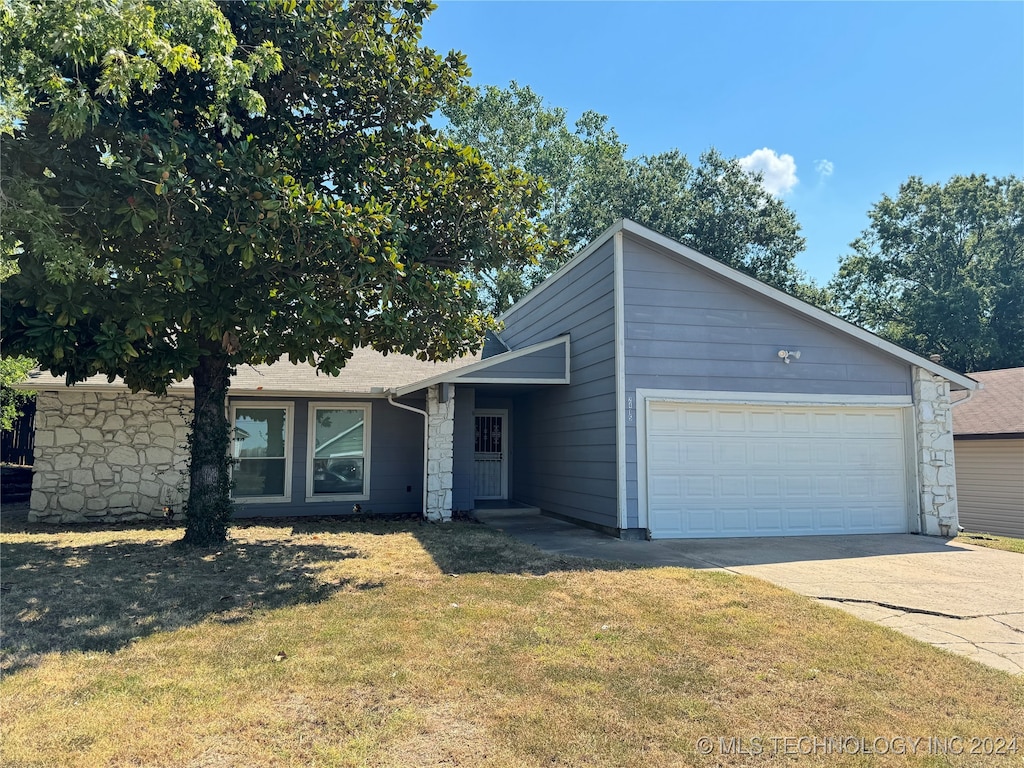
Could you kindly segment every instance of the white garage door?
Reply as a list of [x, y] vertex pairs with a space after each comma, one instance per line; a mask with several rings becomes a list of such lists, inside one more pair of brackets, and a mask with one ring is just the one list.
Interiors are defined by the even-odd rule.
[[904, 532], [908, 531], [903, 418], [901, 409], [837, 406], [763, 406], [685, 403], [651, 401], [647, 421], [647, 507], [652, 538], [690, 538]]

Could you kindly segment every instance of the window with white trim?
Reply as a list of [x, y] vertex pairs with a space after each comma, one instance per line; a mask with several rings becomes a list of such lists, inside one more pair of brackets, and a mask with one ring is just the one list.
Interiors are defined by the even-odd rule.
[[291, 494], [291, 482], [293, 407], [291, 403], [247, 403], [231, 405], [231, 423], [233, 428], [232, 451], [233, 464], [232, 471], [233, 488], [232, 497], [240, 501], [289, 501]]
[[308, 501], [329, 500], [367, 499], [369, 494], [369, 443], [371, 406], [364, 403], [335, 403], [311, 403], [309, 407], [309, 448], [307, 454], [307, 483], [306, 496]]

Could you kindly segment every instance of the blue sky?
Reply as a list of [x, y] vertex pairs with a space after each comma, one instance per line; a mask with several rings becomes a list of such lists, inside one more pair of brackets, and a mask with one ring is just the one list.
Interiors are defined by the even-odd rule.
[[819, 282], [829, 279], [848, 244], [868, 225], [867, 210], [885, 194], [893, 195], [911, 174], [939, 183], [956, 174], [1024, 175], [1024, 3], [754, 2], [524, 2], [439, 0], [439, 6], [424, 26], [424, 43], [440, 51], [462, 50], [473, 70], [472, 84], [508, 86], [510, 79], [531, 87], [551, 105], [565, 108], [572, 123], [587, 108], [605, 114], [632, 154], [650, 154], [677, 148], [694, 160], [709, 146], [765, 169], [771, 184], [796, 213], [808, 243], [797, 264]]

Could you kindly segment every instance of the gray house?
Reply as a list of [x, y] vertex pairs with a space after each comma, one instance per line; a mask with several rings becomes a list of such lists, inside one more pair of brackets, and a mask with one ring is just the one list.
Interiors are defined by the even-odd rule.
[[[243, 516], [323, 514], [420, 512], [437, 521], [476, 507], [518, 505], [630, 538], [762, 536], [899, 532], [945, 535], [957, 530], [957, 509], [949, 390], [972, 390], [977, 382], [907, 351], [628, 220], [620, 221], [503, 315], [503, 329], [477, 357], [440, 365], [360, 350], [339, 378], [319, 376], [311, 369], [283, 364], [241, 371], [231, 385], [230, 411], [235, 430], [235, 497]], [[162, 399], [129, 394], [116, 384], [89, 381], [69, 389], [44, 375], [26, 385], [40, 392], [33, 516], [42, 520], [151, 516], [183, 499], [181, 473], [189, 389], [186, 385]]]

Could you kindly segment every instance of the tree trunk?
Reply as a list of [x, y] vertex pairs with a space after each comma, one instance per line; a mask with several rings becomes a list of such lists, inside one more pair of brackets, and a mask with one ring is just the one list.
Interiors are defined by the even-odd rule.
[[192, 374], [195, 398], [193, 421], [190, 436], [190, 455], [189, 466], [190, 488], [185, 512], [186, 528], [182, 543], [194, 546], [215, 546], [226, 541], [227, 525], [232, 513], [232, 503], [230, 497], [230, 473], [231, 459], [229, 453], [230, 429], [225, 410], [226, 399], [230, 378], [230, 369], [227, 355], [218, 342], [210, 342]]

